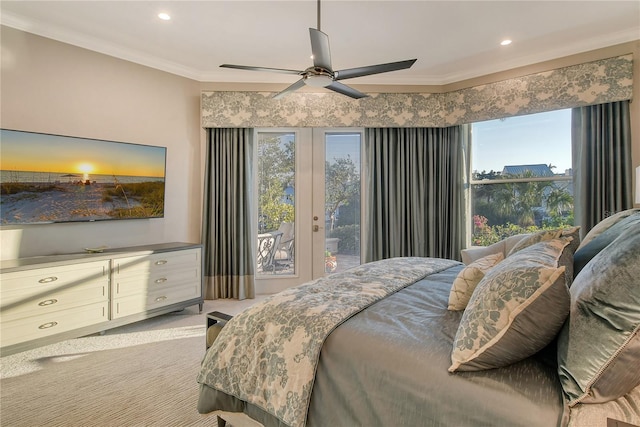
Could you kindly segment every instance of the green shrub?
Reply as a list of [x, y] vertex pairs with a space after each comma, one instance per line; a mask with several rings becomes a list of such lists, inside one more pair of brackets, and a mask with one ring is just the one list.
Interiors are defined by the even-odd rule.
[[569, 227], [573, 225], [573, 216], [563, 217], [553, 217], [544, 221], [542, 227], [532, 226], [522, 226], [509, 223], [501, 225], [490, 226], [486, 217], [479, 215], [474, 215], [473, 219], [474, 223], [471, 244], [475, 246], [487, 246], [514, 235], [528, 233], [532, 233], [546, 229], [552, 229]]
[[339, 253], [353, 255], [360, 253], [360, 226], [357, 224], [352, 224], [350, 225], [340, 226], [331, 231], [327, 237], [340, 239], [339, 244]]

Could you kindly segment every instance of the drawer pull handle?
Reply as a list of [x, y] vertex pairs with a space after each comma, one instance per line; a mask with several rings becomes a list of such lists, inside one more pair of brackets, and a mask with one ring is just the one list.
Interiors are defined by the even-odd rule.
[[51, 276], [39, 280], [39, 283], [50, 283], [55, 281], [59, 279], [55, 276]]
[[52, 305], [58, 302], [58, 300], [56, 299], [49, 299], [47, 300], [41, 301], [38, 305], [43, 307], [46, 306]]
[[157, 302], [163, 301], [167, 299], [167, 297], [165, 296], [162, 296], [158, 297], [154, 300]]
[[163, 278], [156, 279], [155, 282], [157, 284], [163, 283], [167, 281], [168, 279], [163, 277]]
[[155, 262], [155, 265], [162, 265], [167, 264], [168, 261], [166, 260], [159, 260]]
[[57, 325], [58, 323], [54, 321], [50, 322], [48, 322], [43, 324], [39, 326], [39, 329], [46, 329], [51, 328]]

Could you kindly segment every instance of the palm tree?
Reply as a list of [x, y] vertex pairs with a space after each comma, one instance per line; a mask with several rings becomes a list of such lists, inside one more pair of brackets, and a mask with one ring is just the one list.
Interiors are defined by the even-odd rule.
[[[475, 184], [474, 187], [474, 197], [476, 201], [481, 199], [487, 203], [491, 203], [493, 194], [492, 185], [490, 184]], [[492, 170], [489, 173], [484, 170], [481, 172], [474, 172], [474, 180], [479, 181], [485, 180], [494, 181], [500, 178], [500, 174]]]
[[[502, 184], [498, 184], [498, 189], [494, 194], [493, 202], [498, 213], [510, 219], [510, 221], [524, 227], [535, 225], [535, 215], [534, 208], [542, 206], [544, 190], [553, 183], [541, 181], [534, 181], [532, 182], [511, 182]], [[533, 173], [528, 171], [515, 177], [513, 178], [533, 178]]]
[[549, 214], [553, 216], [561, 216], [567, 212], [573, 210], [573, 198], [565, 188], [554, 187], [547, 196], [545, 200]]

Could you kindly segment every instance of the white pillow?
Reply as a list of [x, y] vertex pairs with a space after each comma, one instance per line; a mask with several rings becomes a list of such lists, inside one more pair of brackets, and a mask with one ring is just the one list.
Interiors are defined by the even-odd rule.
[[513, 247], [522, 239], [530, 235], [531, 234], [519, 234], [508, 237], [500, 241], [488, 246], [473, 246], [469, 248], [461, 250], [461, 254], [462, 262], [468, 265], [477, 260], [491, 254], [502, 253], [505, 258]]

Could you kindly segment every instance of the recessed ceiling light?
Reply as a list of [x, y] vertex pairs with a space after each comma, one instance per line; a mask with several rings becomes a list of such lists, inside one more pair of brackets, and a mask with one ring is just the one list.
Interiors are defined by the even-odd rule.
[[158, 17], [163, 20], [170, 20], [171, 18], [169, 14], [163, 12], [158, 14]]
[[511, 44], [512, 42], [512, 40], [508, 39], [503, 40], [500, 44], [503, 46], [506, 46]]

